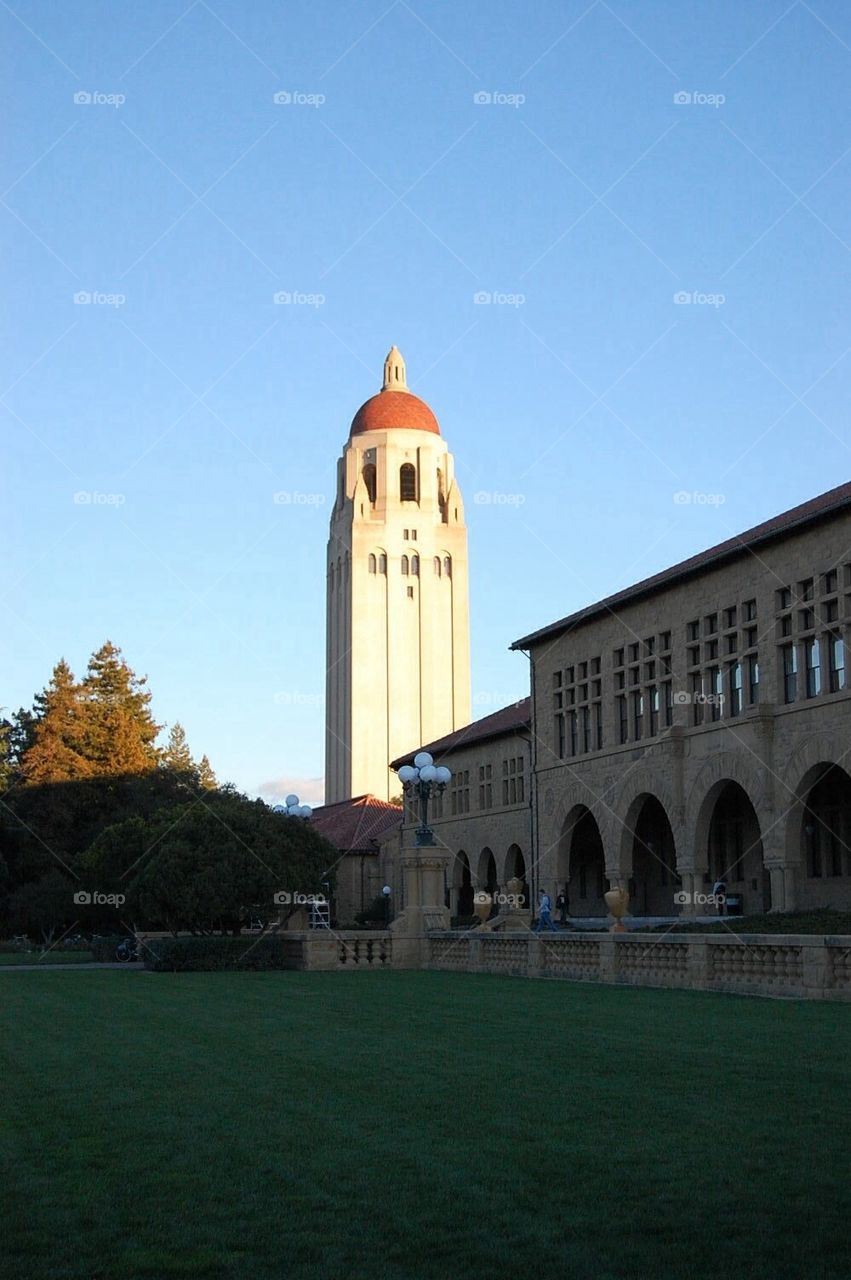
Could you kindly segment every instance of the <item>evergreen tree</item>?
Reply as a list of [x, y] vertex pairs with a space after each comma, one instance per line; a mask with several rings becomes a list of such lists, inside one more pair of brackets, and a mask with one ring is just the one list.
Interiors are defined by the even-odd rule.
[[209, 760], [205, 753], [201, 759], [198, 769], [198, 780], [201, 787], [206, 790], [214, 790], [218, 787], [217, 779]]
[[198, 770], [192, 757], [183, 727], [179, 722], [175, 722], [169, 733], [167, 744], [162, 755], [162, 764], [177, 774], [197, 774]]
[[31, 728], [31, 743], [24, 751], [21, 762], [21, 773], [27, 785], [70, 781], [91, 776], [92, 770], [83, 745], [85, 734], [81, 691], [68, 664], [63, 659], [55, 666], [50, 684], [35, 700], [36, 709]]
[[148, 773], [157, 764], [158, 754], [154, 741], [161, 727], [154, 722], [150, 709], [151, 693], [144, 688], [147, 677], [137, 677], [125, 661], [119, 648], [108, 641], [91, 657], [82, 689], [85, 711], [84, 753], [95, 774], [100, 776]]

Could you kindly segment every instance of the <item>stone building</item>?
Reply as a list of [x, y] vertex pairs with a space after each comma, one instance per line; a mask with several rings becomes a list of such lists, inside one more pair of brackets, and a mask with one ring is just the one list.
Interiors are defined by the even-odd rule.
[[334, 868], [336, 883], [333, 898], [333, 915], [335, 923], [344, 926], [353, 924], [357, 915], [367, 909], [381, 893], [384, 882], [381, 863], [382, 844], [389, 839], [398, 848], [398, 830], [402, 816], [402, 808], [369, 795], [363, 795], [343, 802], [315, 808], [311, 819], [313, 827], [333, 845], [339, 856]]
[[386, 357], [382, 389], [356, 412], [338, 467], [336, 496], [331, 518], [327, 555], [326, 802], [332, 804], [366, 792], [386, 801], [399, 788], [387, 762], [407, 749], [467, 724], [470, 718], [470, 682], [467, 536], [462, 498], [454, 473], [454, 463], [432, 410], [407, 387], [405, 362], [395, 346]]
[[633, 914], [700, 913], [717, 878], [741, 901], [745, 913], [851, 905], [851, 701], [848, 677], [848, 648], [851, 625], [851, 484], [846, 484], [515, 642], [531, 659], [536, 886], [568, 886], [571, 915], [603, 914], [602, 892], [612, 884], [630, 888]]
[[[707, 914], [714, 908], [706, 899], [718, 878], [746, 914], [822, 907], [851, 908], [851, 705], [847, 653], [851, 635], [851, 484], [846, 484], [515, 642], [531, 659], [531, 698], [424, 746], [454, 773], [453, 783], [439, 802], [433, 826], [439, 845], [448, 851], [447, 900], [454, 916], [464, 915], [474, 887], [502, 887], [517, 873], [531, 892], [567, 890], [572, 917], [605, 916], [604, 892], [613, 885], [629, 888], [632, 915]], [[402, 848], [413, 844], [413, 815], [408, 814], [401, 832]], [[392, 764], [409, 764], [413, 751]]]
[[[531, 760], [530, 699], [525, 698], [423, 747], [433, 755], [436, 762], [450, 767], [453, 777], [445, 792], [434, 800], [429, 820], [439, 846], [450, 853], [445, 889], [447, 906], [453, 919], [472, 916], [474, 887], [484, 887], [494, 895], [514, 877], [521, 879], [528, 903], [531, 866]], [[407, 809], [402, 835], [404, 845], [411, 845], [418, 815]], [[413, 761], [414, 751], [391, 762], [394, 770]]]

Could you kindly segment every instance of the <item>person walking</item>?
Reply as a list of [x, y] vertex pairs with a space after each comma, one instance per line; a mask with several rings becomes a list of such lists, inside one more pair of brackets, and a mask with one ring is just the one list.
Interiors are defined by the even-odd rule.
[[551, 917], [552, 905], [550, 897], [547, 893], [542, 891], [540, 895], [538, 919], [534, 927], [534, 932], [540, 932], [545, 926], [554, 932], [558, 932], [557, 928]]
[[560, 922], [562, 926], [566, 926], [567, 922], [568, 902], [568, 898], [566, 889], [559, 892], [556, 901], [556, 907], [560, 914]]

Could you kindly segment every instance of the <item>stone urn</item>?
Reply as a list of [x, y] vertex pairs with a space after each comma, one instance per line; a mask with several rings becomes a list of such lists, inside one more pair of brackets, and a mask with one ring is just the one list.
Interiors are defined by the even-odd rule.
[[604, 899], [611, 914], [615, 918], [609, 932], [626, 932], [626, 927], [623, 923], [623, 917], [627, 912], [629, 901], [629, 894], [627, 890], [622, 888], [612, 888], [604, 894]]
[[490, 915], [492, 906], [492, 896], [487, 890], [477, 889], [474, 894], [473, 910], [482, 925], [486, 922]]
[[507, 892], [513, 900], [510, 909], [517, 910], [526, 910], [529, 904], [525, 900], [523, 893], [523, 881], [517, 877], [513, 877], [507, 881], [506, 888]]

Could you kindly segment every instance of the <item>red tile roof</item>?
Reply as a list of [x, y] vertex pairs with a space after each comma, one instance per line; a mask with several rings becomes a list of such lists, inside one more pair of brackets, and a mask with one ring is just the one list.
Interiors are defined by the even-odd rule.
[[614, 594], [529, 634], [513, 643], [511, 649], [527, 649], [539, 641], [572, 629], [604, 614], [616, 612], [618, 608], [652, 595], [669, 587], [748, 554], [755, 548], [829, 518], [851, 507], [851, 483], [846, 483], [774, 517], [742, 533]]
[[421, 747], [391, 762], [391, 768], [396, 769], [406, 763], [411, 763], [418, 751], [425, 750], [432, 754], [438, 762], [442, 757], [476, 742], [508, 734], [516, 734], [530, 727], [530, 698], [526, 697], [443, 737]]
[[374, 851], [376, 843], [382, 841], [401, 821], [404, 812], [401, 807], [378, 799], [369, 794], [313, 809], [311, 825], [341, 852], [359, 850]]
[[411, 392], [386, 389], [376, 394], [364, 403], [354, 417], [350, 430], [351, 436], [370, 431], [383, 431], [396, 428], [417, 429], [440, 435], [440, 429], [435, 415], [427, 404]]

